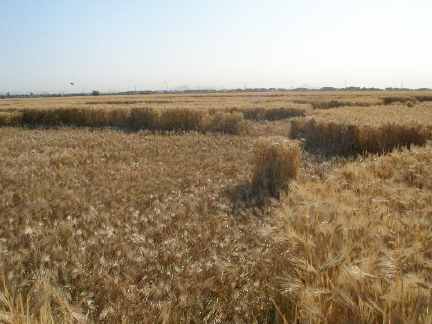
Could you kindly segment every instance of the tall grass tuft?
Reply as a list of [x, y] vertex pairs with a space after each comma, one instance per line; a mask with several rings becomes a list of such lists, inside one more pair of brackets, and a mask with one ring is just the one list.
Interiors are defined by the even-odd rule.
[[295, 117], [305, 116], [305, 112], [303, 109], [287, 107], [282, 107], [280, 108], [249, 108], [235, 109], [234, 111], [242, 112], [245, 119], [249, 120], [258, 121], [273, 121], [292, 118]]
[[123, 128], [129, 127], [130, 117], [130, 111], [126, 109], [107, 109], [106, 112], [106, 118], [108, 122], [108, 127]]
[[415, 99], [420, 102], [428, 102], [432, 101], [432, 96], [430, 95], [422, 95], [418, 96], [415, 96]]
[[313, 101], [309, 103], [312, 105], [313, 109], [328, 109], [344, 107], [351, 107], [355, 106], [360, 107], [368, 107], [372, 105], [373, 105], [373, 103], [367, 102], [357, 102], [347, 101], [332, 100], [328, 101]]
[[380, 126], [353, 125], [342, 123], [317, 121], [313, 119], [308, 120], [303, 120], [293, 121], [291, 129], [291, 137], [296, 138], [302, 138], [306, 140], [306, 146], [313, 149], [319, 149], [327, 153], [346, 155], [351, 155], [369, 153], [386, 153], [392, 151], [393, 149], [405, 147], [409, 148], [413, 145], [425, 145], [428, 138], [428, 132], [426, 128], [421, 125], [415, 123], [403, 124], [387, 123]]
[[0, 112], [0, 127], [4, 126], [9, 127], [7, 126], [12, 127], [21, 126], [22, 124], [22, 113], [18, 112]]
[[202, 124], [204, 116], [203, 112], [197, 110], [189, 109], [177, 108], [179, 109], [170, 109], [162, 111], [160, 115], [160, 130], [165, 131], [202, 131]]
[[266, 109], [264, 114], [264, 118], [269, 121], [273, 121], [291, 118], [296, 117], [305, 116], [305, 112], [303, 109], [293, 108], [285, 108], [281, 107], [283, 108], [272, 108]]
[[128, 123], [129, 127], [135, 130], [143, 130], [141, 129], [150, 130], [155, 130], [159, 128], [160, 118], [159, 113], [155, 109], [149, 108], [134, 108], [130, 110], [129, 121]]
[[389, 97], [384, 97], [382, 98], [383, 102], [385, 105], [389, 105], [397, 103], [409, 104], [412, 105], [416, 103], [417, 99], [416, 97], [404, 96], [387, 96]]
[[0, 292], [0, 323], [21, 324], [47, 324], [62, 323], [66, 324], [79, 323], [87, 323], [87, 316], [83, 315], [79, 308], [70, 305], [68, 298], [63, 291], [51, 284], [50, 280], [46, 276], [46, 272], [42, 270], [38, 270], [35, 276], [36, 277], [31, 283], [31, 287], [24, 293], [15, 289], [8, 287], [4, 278]]
[[219, 112], [211, 113], [194, 109], [179, 108], [175, 109], [161, 110], [150, 108], [115, 109], [99, 108], [54, 108], [52, 109], [24, 109], [22, 113], [18, 112], [10, 113], [0, 113], [0, 126], [14, 126], [18, 124], [33, 127], [42, 127], [46, 128], [67, 126], [70, 127], [87, 127], [102, 128], [107, 127], [134, 130], [166, 131], [173, 132], [186, 132], [190, 131], [203, 132], [220, 132], [228, 134], [239, 134], [245, 131], [246, 125], [242, 114], [237, 112]]
[[346, 106], [351, 106], [354, 104], [350, 102], [345, 102], [334, 100], [330, 100], [332, 101], [317, 101], [311, 102], [313, 109], [328, 109], [341, 107]]
[[281, 193], [287, 190], [291, 181], [297, 178], [300, 166], [301, 152], [298, 144], [287, 141], [282, 141], [276, 142], [269, 140], [263, 140], [257, 144], [255, 155], [255, 167], [252, 180], [252, 187], [255, 194], [259, 196], [266, 196], [268, 195], [275, 198], [280, 198]]
[[43, 109], [25, 109], [23, 112], [23, 122], [25, 125], [35, 127], [44, 125], [45, 127], [54, 126], [58, 126], [59, 124], [58, 112], [53, 110]]
[[108, 127], [116, 125], [124, 125], [127, 119], [125, 112], [123, 112], [105, 109], [99, 109], [87, 108], [83, 109], [73, 108], [56, 108], [52, 109], [25, 109], [22, 111], [23, 117], [23, 124], [32, 127], [59, 127], [63, 126], [80, 127]]
[[240, 134], [246, 132], [246, 124], [244, 119], [243, 114], [235, 112], [229, 113], [231, 112], [217, 112], [207, 117], [207, 121], [205, 125], [205, 129], [211, 132], [218, 132], [226, 134]]

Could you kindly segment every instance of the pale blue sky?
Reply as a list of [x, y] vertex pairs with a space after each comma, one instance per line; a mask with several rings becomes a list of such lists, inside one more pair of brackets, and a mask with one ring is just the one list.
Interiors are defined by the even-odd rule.
[[[76, 91], [98, 89], [102, 90], [161, 89], [187, 85], [191, 87], [256, 87], [341, 86], [345, 84], [361, 86], [398, 86], [403, 82], [406, 87], [432, 87], [432, 43], [430, 39], [432, 30], [432, 0], [266, 0], [171, 1], [105, 0], [0, 0], [0, 92], [33, 91]], [[68, 84], [69, 80], [77, 83], [73, 89]]]

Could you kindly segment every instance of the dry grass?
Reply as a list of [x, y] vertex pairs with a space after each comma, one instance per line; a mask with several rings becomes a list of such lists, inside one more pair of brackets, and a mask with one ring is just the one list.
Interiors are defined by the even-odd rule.
[[432, 110], [427, 106], [409, 107], [398, 105], [387, 107], [383, 106], [365, 107], [349, 107], [341, 109], [333, 109], [314, 112], [313, 119], [331, 122], [350, 123], [358, 125], [374, 127], [389, 123], [402, 124], [416, 123], [428, 126], [432, 126]]
[[86, 316], [79, 312], [81, 311], [73, 307], [68, 303], [68, 298], [63, 290], [51, 285], [49, 274], [45, 271], [40, 271], [35, 273], [31, 288], [25, 297], [6, 286], [5, 281], [3, 281], [3, 286], [0, 290], [0, 322], [7, 324], [45, 324], [66, 323], [68, 324], [85, 322]]
[[415, 104], [417, 100], [416, 97], [408, 96], [389, 96], [387, 97], [383, 97], [383, 102], [385, 105], [400, 104], [406, 104], [413, 105]]
[[160, 129], [164, 131], [198, 131], [202, 130], [203, 120], [205, 118], [205, 114], [199, 111], [188, 109], [180, 109], [161, 110], [160, 115], [159, 121], [160, 125]]
[[242, 134], [247, 132], [247, 126], [245, 122], [242, 114], [237, 112], [218, 112], [209, 115], [204, 123], [203, 127], [209, 131], [214, 132], [229, 134]]
[[162, 110], [150, 108], [133, 108], [129, 109], [123, 108], [117, 109], [97, 108], [54, 108], [52, 109], [24, 109], [20, 112], [6, 112], [0, 113], [0, 126], [20, 126], [50, 128], [51, 127], [87, 127], [98, 128], [111, 127], [132, 130], [143, 130], [177, 132], [189, 132], [193, 131], [210, 132], [219, 132], [233, 134], [239, 134], [245, 130], [245, 126], [243, 115], [239, 113], [223, 112], [222, 111], [215, 114], [211, 114], [207, 111], [202, 111], [183, 108]]
[[[25, 130], [0, 128], [1, 151], [0, 170], [0, 231], [2, 256], [0, 268], [12, 285], [20, 287], [20, 292], [24, 297], [30, 289], [34, 272], [40, 269], [49, 269], [57, 286], [67, 289], [70, 295], [69, 302], [86, 314], [90, 312], [92, 318], [117, 323], [125, 316], [130, 322], [152, 322], [171, 307], [176, 312], [186, 311], [185, 316], [200, 316], [202, 309], [218, 308], [218, 302], [229, 308], [229, 300], [246, 298], [251, 300], [257, 296], [252, 290], [253, 282], [247, 283], [238, 276], [255, 263], [249, 252], [260, 247], [241, 233], [259, 224], [258, 220], [247, 223], [229, 217], [230, 201], [224, 194], [225, 188], [248, 180], [251, 170], [249, 163], [253, 155], [254, 140], [245, 137], [190, 135], [174, 136], [127, 134], [111, 131], [63, 130]], [[239, 260], [250, 260], [248, 267], [235, 269]], [[224, 270], [224, 276], [211, 278], [223, 269], [233, 268], [233, 273]], [[235, 257], [235, 252], [242, 245], [245, 252]], [[213, 300], [214, 294], [224, 296], [224, 300]], [[214, 316], [225, 316], [221, 307]], [[239, 244], [227, 245], [224, 240]], [[208, 298], [217, 304], [207, 304]], [[239, 296], [236, 286], [242, 288]]]
[[42, 98], [26, 99], [12, 99], [0, 100], [0, 110], [46, 109], [72, 108], [77, 109], [100, 108], [108, 109], [117, 108], [146, 108], [163, 109], [182, 108], [204, 110], [238, 110], [244, 113], [251, 111], [251, 118], [263, 118], [262, 113], [254, 114], [253, 110], [275, 110], [275, 115], [270, 114], [269, 118], [289, 118], [296, 114], [307, 113], [311, 110], [313, 105], [319, 108], [329, 108], [333, 106], [362, 106], [381, 105], [384, 97], [403, 97], [418, 98], [420, 102], [432, 97], [431, 92], [387, 92], [383, 91], [377, 92], [351, 92], [347, 91], [331, 92], [310, 92], [256, 92], [197, 94], [160, 94], [125, 96], [111, 96], [85, 97]]
[[282, 120], [278, 121], [274, 121], [270, 122], [266, 121], [262, 122], [248, 122], [248, 134], [252, 136], [259, 136], [263, 137], [270, 136], [278, 136], [287, 137], [290, 133], [291, 122], [288, 120]]
[[[329, 171], [324, 179], [311, 178], [304, 174], [291, 187], [281, 209], [260, 216], [238, 217], [231, 214], [225, 189], [248, 180], [253, 171], [255, 139], [246, 137], [210, 136], [195, 134], [179, 136], [128, 134], [111, 131], [61, 130], [26, 130], [0, 129], [0, 191], [0, 226], [1, 250], [0, 268], [17, 297], [5, 298], [16, 301], [0, 308], [3, 316], [29, 315], [35, 324], [44, 313], [42, 323], [50, 323], [50, 317], [68, 320], [74, 315], [84, 322], [205, 323], [282, 323], [288, 321], [332, 323], [339, 322], [430, 322], [432, 249], [431, 193], [432, 185], [430, 166], [432, 155], [430, 147], [349, 164], [337, 170]], [[293, 167], [283, 173], [293, 178], [297, 169]], [[34, 293], [35, 287], [42, 285], [47, 293]]]
[[291, 132], [293, 137], [301, 137], [305, 139], [307, 146], [320, 149], [327, 152], [341, 154], [382, 153], [389, 152], [395, 148], [406, 147], [413, 145], [424, 145], [432, 133], [432, 111], [427, 107], [416, 107], [410, 108], [399, 106], [381, 107], [343, 108], [324, 111], [314, 114], [311, 118], [293, 120]]
[[123, 96], [111, 96], [85, 97], [46, 98], [24, 99], [14, 99], [0, 100], [0, 109], [29, 109], [34, 108], [38, 109], [53, 108], [91, 108], [95, 106], [99, 108], [112, 108], [116, 107], [139, 108], [147, 107], [168, 109], [175, 108], [186, 108], [203, 110], [214, 109], [218, 110], [233, 109], [278, 109], [282, 107], [285, 109], [310, 110], [312, 102], [325, 102], [334, 101], [360, 104], [382, 104], [382, 96], [429, 96], [429, 92], [388, 93], [384, 92], [247, 92], [236, 93], [192, 94], [166, 94]]
[[315, 101], [311, 102], [313, 109], [328, 109], [342, 107], [354, 106], [361, 107], [367, 107], [373, 105], [373, 103], [365, 102], [356, 102], [344, 101], [333, 100], [329, 101]]
[[295, 319], [303, 323], [430, 323], [432, 319], [430, 308], [432, 304], [432, 257], [430, 253], [432, 246], [430, 208], [432, 183], [429, 170], [432, 153], [428, 148], [392, 154], [378, 159], [374, 158], [361, 163], [355, 162], [331, 173], [325, 181], [308, 181], [292, 189], [286, 203], [287, 207], [280, 212], [281, 222], [277, 227], [278, 236], [274, 233], [280, 243], [281, 255], [290, 265], [280, 268], [281, 273], [277, 280], [282, 295], [277, 302], [282, 316], [290, 322]]
[[132, 129], [137, 130], [155, 130], [159, 128], [159, 115], [156, 110], [148, 108], [133, 108], [130, 112], [130, 122], [129, 124]]
[[416, 98], [415, 99], [420, 102], [431, 102], [432, 100], [432, 95], [418, 95], [414, 97]]
[[255, 154], [255, 168], [252, 179], [252, 187], [256, 195], [269, 195], [276, 198], [280, 198], [281, 193], [288, 190], [291, 181], [295, 180], [299, 172], [301, 156], [300, 149], [297, 143], [293, 143], [286, 140], [279, 141], [271, 140], [263, 140], [258, 143]]
[[24, 126], [35, 127], [60, 127], [64, 126], [81, 127], [124, 127], [130, 124], [128, 111], [123, 109], [119, 110], [109, 109], [84, 109], [62, 108], [54, 109], [26, 109], [22, 110], [23, 117], [22, 120]]
[[22, 114], [19, 112], [0, 112], [0, 127], [5, 127], [18, 126], [22, 124]]
[[[17, 324], [78, 323], [271, 323], [431, 323], [432, 287], [432, 149], [430, 145], [390, 153], [386, 155], [345, 159], [339, 156], [329, 159], [306, 152], [299, 159], [297, 146], [280, 138], [260, 139], [256, 135], [288, 134], [290, 120], [247, 122], [253, 136], [229, 136], [218, 133], [238, 126], [233, 120], [243, 121], [238, 113], [226, 114], [231, 109], [294, 107], [302, 110], [307, 105], [297, 104], [293, 100], [360, 102], [379, 102], [383, 93], [233, 93], [229, 94], [107, 97], [91, 98], [97, 102], [143, 100], [155, 103], [110, 104], [102, 103], [93, 109], [86, 104], [87, 98], [0, 101], [2, 112], [47, 109], [105, 111], [86, 116], [90, 128], [33, 129], [0, 127], [0, 322]], [[350, 128], [383, 129], [376, 137], [383, 138], [392, 131], [384, 127], [389, 123], [403, 127], [415, 123], [430, 131], [430, 106], [422, 102], [411, 108], [405, 106], [349, 107], [305, 112], [318, 123], [333, 125], [324, 132], [334, 142], [349, 138]], [[95, 125], [122, 125], [138, 129], [160, 128], [161, 113], [176, 108], [198, 111], [203, 114], [200, 123], [210, 133], [192, 132], [181, 134], [149, 132], [122, 132], [109, 129], [93, 129]], [[238, 204], [229, 193], [254, 183], [254, 178], [267, 191], [277, 193], [289, 184], [289, 192], [259, 209]], [[195, 129], [197, 119], [175, 115], [184, 129]], [[401, 93], [397, 96], [428, 95], [417, 93]], [[84, 117], [69, 116], [78, 123]], [[293, 131], [301, 132], [297, 121]]]
[[242, 112], [246, 120], [261, 121], [273, 121], [292, 118], [294, 117], [305, 116], [305, 109], [293, 108], [286, 108], [280, 107], [282, 108], [255, 108], [231, 109], [231, 111]]
[[348, 155], [363, 154], [369, 153], [376, 154], [387, 153], [395, 149], [405, 147], [409, 148], [413, 145], [425, 145], [428, 137], [427, 132], [421, 125], [415, 124], [409, 125], [387, 124], [377, 127], [373, 127], [353, 125], [349, 125], [331, 122], [317, 122], [313, 119], [305, 121], [293, 121], [292, 133], [295, 138], [304, 138], [308, 148], [319, 150], [324, 153]]

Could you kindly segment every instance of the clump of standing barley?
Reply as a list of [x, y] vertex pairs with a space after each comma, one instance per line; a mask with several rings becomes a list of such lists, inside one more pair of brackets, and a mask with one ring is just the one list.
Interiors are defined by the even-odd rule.
[[258, 195], [269, 195], [275, 198], [279, 198], [281, 193], [282, 192], [287, 190], [291, 181], [296, 179], [299, 171], [301, 155], [299, 144], [288, 141], [276, 141], [266, 140], [258, 143], [256, 148], [255, 159], [255, 167], [252, 180], [253, 191]]

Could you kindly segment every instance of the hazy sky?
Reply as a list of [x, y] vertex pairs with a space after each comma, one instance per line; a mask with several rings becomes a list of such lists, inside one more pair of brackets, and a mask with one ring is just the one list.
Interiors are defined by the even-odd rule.
[[[64, 91], [117, 90], [173, 88], [186, 85], [190, 87], [262, 87], [337, 86], [351, 85], [364, 86], [400, 86], [402, 81], [405, 87], [432, 87], [432, 0], [232, 0], [207, 1], [203, 0], [166, 1], [124, 0], [0, 0], [0, 91]], [[73, 87], [69, 85], [70, 80], [77, 84]]]

